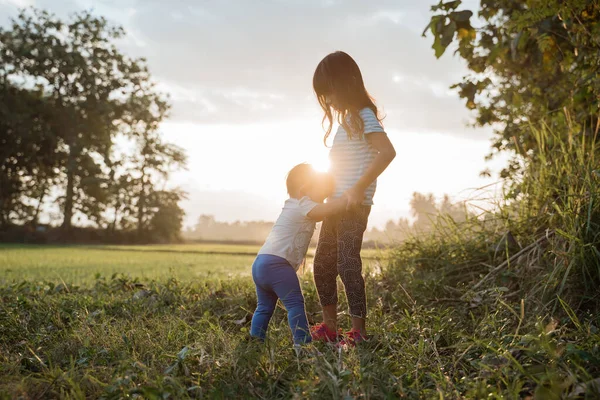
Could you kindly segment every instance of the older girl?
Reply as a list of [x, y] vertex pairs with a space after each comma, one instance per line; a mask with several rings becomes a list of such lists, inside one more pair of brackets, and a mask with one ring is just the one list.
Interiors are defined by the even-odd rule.
[[325, 143], [331, 132], [335, 120], [339, 123], [330, 152], [331, 171], [335, 181], [335, 192], [332, 198], [338, 198], [345, 194], [347, 198], [346, 212], [324, 218], [314, 261], [314, 278], [323, 311], [323, 322], [312, 328], [312, 338], [316, 340], [331, 341], [337, 340], [337, 276], [339, 275], [344, 285], [353, 326], [344, 339], [346, 343], [353, 345], [365, 339], [367, 333], [365, 321], [367, 312], [364, 280], [362, 274], [361, 246], [376, 188], [376, 179], [387, 167], [394, 158], [396, 153], [381, 124], [376, 106], [365, 88], [361, 72], [355, 61], [346, 53], [339, 51], [327, 56], [319, 63], [314, 74], [313, 85], [318, 101], [324, 112], [323, 122], [328, 121], [328, 125], [324, 138]]

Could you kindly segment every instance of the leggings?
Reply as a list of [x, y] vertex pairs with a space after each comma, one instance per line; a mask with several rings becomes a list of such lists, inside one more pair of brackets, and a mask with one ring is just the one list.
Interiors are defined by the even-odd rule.
[[257, 256], [252, 268], [252, 274], [256, 287], [258, 303], [252, 319], [250, 335], [265, 340], [268, 325], [276, 306], [278, 298], [280, 299], [288, 312], [288, 321], [295, 344], [303, 344], [311, 341], [311, 337], [306, 316], [304, 300], [296, 272], [289, 262], [283, 258], [274, 255], [262, 254]]
[[363, 238], [371, 208], [370, 206], [360, 206], [353, 210], [325, 219], [322, 224], [314, 262], [314, 278], [320, 301], [322, 306], [337, 304], [337, 276], [340, 276], [344, 285], [351, 317], [366, 318], [367, 313], [366, 306], [365, 284], [362, 274], [362, 262], [360, 254]]

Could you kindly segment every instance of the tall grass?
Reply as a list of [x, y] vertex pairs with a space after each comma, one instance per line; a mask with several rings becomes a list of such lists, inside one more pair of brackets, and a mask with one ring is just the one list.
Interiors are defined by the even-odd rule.
[[553, 301], [559, 296], [567, 296], [582, 306], [586, 305], [597, 309], [599, 297], [600, 273], [600, 168], [598, 161], [599, 148], [597, 133], [592, 137], [570, 133], [567, 141], [563, 140], [546, 128], [532, 130], [540, 151], [537, 160], [528, 160], [526, 172], [522, 180], [524, 194], [519, 211], [526, 219], [536, 221], [537, 230], [545, 226], [555, 234], [548, 247], [548, 254], [543, 275], [532, 289], [540, 287], [544, 295]]
[[471, 214], [467, 221], [457, 224], [447, 217], [437, 218], [431, 235], [412, 238], [395, 250], [394, 265], [399, 274], [411, 273], [411, 278], [421, 280], [423, 285], [435, 288], [436, 295], [480, 300], [490, 291], [501, 289], [516, 298], [523, 298], [535, 306], [535, 312], [556, 311], [560, 308], [559, 299], [566, 300], [575, 310], [600, 310], [600, 166], [596, 160], [600, 150], [596, 137], [569, 134], [569, 141], [562, 140], [562, 136], [542, 126], [538, 129], [531, 127], [536, 144], [536, 154], [523, 154], [523, 169], [521, 174], [510, 182], [512, 193], [518, 194], [509, 200], [499, 200], [492, 213], [485, 211], [478, 215]]

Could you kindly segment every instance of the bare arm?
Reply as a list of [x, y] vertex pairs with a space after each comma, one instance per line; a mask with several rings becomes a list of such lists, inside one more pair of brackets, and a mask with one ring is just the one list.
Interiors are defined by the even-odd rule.
[[365, 136], [373, 148], [375, 148], [378, 152], [372, 163], [367, 170], [351, 189], [346, 192], [348, 197], [347, 206], [349, 208], [353, 206], [361, 204], [364, 198], [364, 193], [366, 190], [389, 165], [396, 155], [395, 149], [387, 136], [384, 132], [374, 132]]
[[329, 216], [345, 210], [348, 201], [346, 197], [342, 195], [342, 197], [326, 202], [328, 203], [319, 204], [312, 209], [307, 215], [307, 217], [313, 220], [317, 221], [321, 221], [325, 218]]

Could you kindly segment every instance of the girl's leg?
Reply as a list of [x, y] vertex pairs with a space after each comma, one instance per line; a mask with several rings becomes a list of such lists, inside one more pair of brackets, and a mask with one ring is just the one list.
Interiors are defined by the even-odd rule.
[[362, 273], [362, 260], [360, 255], [364, 232], [366, 228], [371, 206], [361, 206], [355, 210], [343, 214], [338, 225], [338, 250], [337, 269], [344, 285], [349, 307], [353, 329], [361, 333], [362, 336], [366, 336], [366, 332], [365, 319], [367, 314], [366, 303], [365, 285]]
[[311, 342], [311, 337], [305, 310], [305, 304], [299, 281], [294, 268], [286, 262], [273, 269], [271, 278], [273, 290], [281, 300], [288, 313], [288, 321], [293, 337], [295, 344], [302, 344]]
[[338, 219], [335, 217], [328, 217], [323, 222], [321, 228], [314, 261], [314, 279], [320, 301], [323, 311], [323, 321], [327, 327], [333, 332], [337, 332], [337, 277], [338, 273], [337, 268], [337, 229]]
[[266, 336], [268, 325], [276, 306], [277, 300], [277, 295], [273, 292], [269, 286], [266, 278], [269, 274], [270, 270], [270, 266], [265, 257], [258, 256], [252, 267], [252, 274], [254, 282], [256, 286], [257, 298], [257, 307], [254, 313], [251, 324], [250, 335], [254, 337], [264, 340]]

